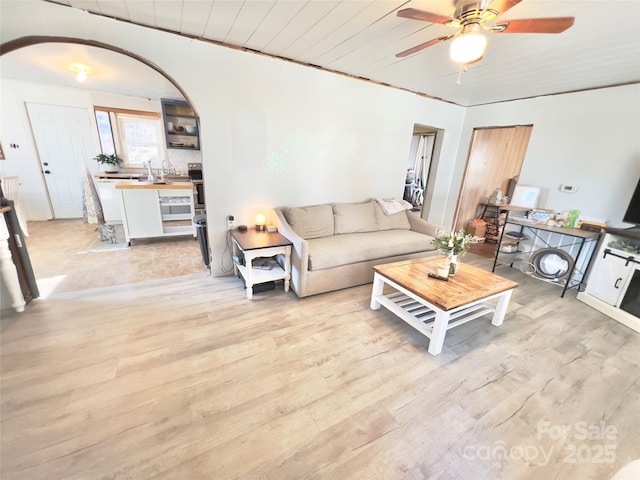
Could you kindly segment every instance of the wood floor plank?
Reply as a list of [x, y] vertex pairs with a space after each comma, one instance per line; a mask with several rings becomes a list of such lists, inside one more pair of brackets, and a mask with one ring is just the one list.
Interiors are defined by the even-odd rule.
[[[387, 311], [369, 309], [370, 285], [301, 299], [280, 287], [247, 300], [240, 281], [233, 277], [213, 278], [202, 274], [73, 292], [61, 292], [31, 303], [19, 318], [1, 319], [0, 475], [4, 479], [60, 478], [373, 479], [460, 478], [606, 478], [640, 454], [638, 402], [640, 398], [640, 336], [576, 300], [572, 291], [562, 299], [558, 288], [506, 268], [496, 272], [519, 282], [502, 327], [491, 326], [489, 318], [480, 318], [449, 331], [442, 353], [435, 357], [427, 354], [428, 340]], [[603, 422], [618, 429], [614, 440], [580, 440], [575, 437], [577, 421], [593, 426]], [[599, 445], [615, 446], [612, 462], [567, 462], [572, 445], [594, 454]], [[558, 427], [569, 426], [571, 435], [558, 439], [539, 432], [539, 422]], [[527, 449], [540, 455], [534, 460], [511, 455], [483, 455], [500, 449]], [[465, 260], [488, 269], [487, 260], [469, 254]], [[540, 464], [542, 450], [551, 452], [545, 464]]]

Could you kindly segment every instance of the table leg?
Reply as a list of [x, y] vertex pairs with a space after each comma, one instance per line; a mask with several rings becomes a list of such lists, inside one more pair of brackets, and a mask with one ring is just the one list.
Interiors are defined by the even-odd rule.
[[[241, 250], [235, 239], [229, 234], [231, 236], [232, 244], [232, 257], [236, 257]], [[233, 273], [236, 278], [239, 274], [239, 272], [235, 259], [233, 261]]]
[[284, 288], [284, 292], [288, 292], [290, 287], [291, 267], [290, 257], [291, 253], [291, 247], [287, 246], [285, 249], [285, 260], [284, 265], [285, 269]]
[[437, 310], [428, 349], [428, 352], [432, 355], [438, 355], [442, 350], [450, 316], [450, 313], [442, 310]]
[[376, 272], [374, 274], [374, 278], [371, 297], [370, 306], [371, 309], [376, 310], [380, 309], [381, 305], [376, 299], [379, 296], [383, 294], [384, 286], [384, 282], [383, 278]]
[[252, 287], [253, 287], [252, 271], [253, 272], [252, 266], [253, 256], [247, 252], [244, 252], [245, 258], [245, 267], [246, 275], [244, 279], [245, 281], [247, 293], [247, 299], [250, 300], [252, 299], [253, 291]]
[[513, 290], [509, 290], [502, 293], [498, 298], [493, 318], [491, 323], [495, 326], [499, 326], [503, 324], [507, 309]]

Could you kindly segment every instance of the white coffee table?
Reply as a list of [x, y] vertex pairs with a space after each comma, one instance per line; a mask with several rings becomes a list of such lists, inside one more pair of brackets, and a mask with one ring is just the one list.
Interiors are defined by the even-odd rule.
[[[428, 351], [432, 356], [441, 353], [447, 330], [488, 314], [493, 314], [491, 323], [495, 326], [502, 325], [513, 289], [517, 287], [517, 283], [494, 274], [461, 262], [456, 274], [446, 282], [428, 277], [428, 273], [436, 273], [436, 266], [444, 260], [442, 256], [423, 258], [375, 266], [370, 308], [376, 310], [383, 306], [430, 339]], [[386, 285], [388, 292], [384, 294]]]

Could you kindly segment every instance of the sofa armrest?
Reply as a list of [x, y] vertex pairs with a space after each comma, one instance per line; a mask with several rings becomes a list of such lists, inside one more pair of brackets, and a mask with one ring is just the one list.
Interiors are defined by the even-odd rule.
[[298, 296], [304, 296], [304, 289], [306, 284], [308, 267], [309, 247], [308, 241], [298, 235], [290, 226], [284, 216], [283, 212], [279, 209], [274, 209], [272, 213], [272, 221], [277, 228], [279, 233], [292, 242], [291, 265], [291, 281], [292, 287]]
[[430, 223], [425, 220], [421, 218], [413, 212], [407, 211], [407, 214], [411, 228], [411, 230], [436, 238], [437, 234], [437, 230], [441, 228], [434, 224]]

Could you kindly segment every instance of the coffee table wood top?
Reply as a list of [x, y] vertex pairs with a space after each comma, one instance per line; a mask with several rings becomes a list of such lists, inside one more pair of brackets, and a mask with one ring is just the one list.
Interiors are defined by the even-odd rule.
[[518, 287], [517, 283], [463, 262], [458, 264], [458, 269], [455, 276], [449, 278], [448, 282], [428, 277], [428, 273], [437, 274], [437, 265], [445, 261], [444, 255], [410, 260], [374, 266], [374, 271], [403, 287], [428, 302], [446, 311], [465, 305], [477, 300]]

